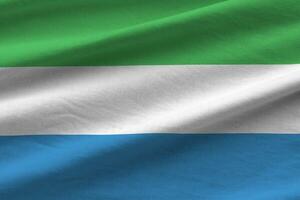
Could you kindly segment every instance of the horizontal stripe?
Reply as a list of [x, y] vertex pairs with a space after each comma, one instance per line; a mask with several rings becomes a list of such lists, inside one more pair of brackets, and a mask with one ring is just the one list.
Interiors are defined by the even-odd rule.
[[0, 0], [0, 56], [0, 66], [75, 66], [122, 65], [193, 64], [291, 64], [300, 63], [300, 0], [200, 0], [141, 0], [63, 0], [42, 1], [34, 0]]
[[300, 133], [300, 100], [299, 96], [300, 84], [300, 65], [195, 65], [193, 66], [169, 66], [105, 67], [98, 68], [88, 67], [77, 67], [61, 68], [57, 67], [45, 68], [6, 68], [0, 70], [0, 135], [37, 134], [119, 134], [142, 133], [249, 133]]
[[90, 199], [139, 200], [143, 199], [180, 200], [184, 199], [197, 200], [201, 199], [214, 200], [239, 200], [270, 199], [274, 200], [291, 199], [297, 199], [300, 195], [299, 187], [300, 183], [300, 135], [260, 135], [254, 134], [244, 135], [158, 135], [78, 136], [40, 136], [0, 137], [0, 198], [8, 200], [21, 200], [25, 199], [36, 200], [64, 199], [73, 200]]

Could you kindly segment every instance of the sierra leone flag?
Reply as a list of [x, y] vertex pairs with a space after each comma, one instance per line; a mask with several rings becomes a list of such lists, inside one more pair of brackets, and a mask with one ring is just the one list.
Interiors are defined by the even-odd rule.
[[300, 199], [300, 0], [0, 0], [0, 200], [295, 200]]

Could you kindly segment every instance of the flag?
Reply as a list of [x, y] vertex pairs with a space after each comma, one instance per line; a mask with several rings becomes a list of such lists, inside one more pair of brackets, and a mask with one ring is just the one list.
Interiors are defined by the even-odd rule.
[[166, 200], [199, 199], [210, 200], [297, 199], [299, 195], [300, 175], [300, 20], [300, 2], [296, 0], [192, 0], [188, 1], [176, 0], [59, 0], [46, 1], [26, 0], [0, 0], [0, 199], [7, 200], [58, 200], [104, 199], [141, 200], [155, 199]]

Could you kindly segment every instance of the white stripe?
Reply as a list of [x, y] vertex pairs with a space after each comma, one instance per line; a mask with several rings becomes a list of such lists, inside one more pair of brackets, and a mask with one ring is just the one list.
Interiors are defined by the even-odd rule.
[[5, 68], [0, 71], [0, 135], [47, 134], [123, 134], [146, 133], [300, 133], [300, 97], [298, 93], [300, 89], [300, 65], [205, 65], [177, 66], [87, 67], [57, 67]]

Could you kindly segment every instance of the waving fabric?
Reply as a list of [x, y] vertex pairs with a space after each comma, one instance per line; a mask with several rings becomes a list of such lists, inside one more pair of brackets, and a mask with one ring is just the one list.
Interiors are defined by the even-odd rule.
[[56, 0], [48, 1], [26, 0], [0, 0], [0, 44], [1, 66], [36, 66], [57, 65], [61, 66], [138, 65], [153, 64], [157, 65], [168, 64], [284, 64], [299, 63], [300, 32], [299, 15], [300, 5], [298, 0], [191, 0], [187, 1], [179, 0], [112, 0]]
[[84, 199], [139, 200], [157, 199], [162, 200], [241, 200], [278, 200], [299, 198], [300, 170], [300, 1], [295, 0], [122, 0], [0, 0], [0, 199], [7, 200], [80, 200]]

